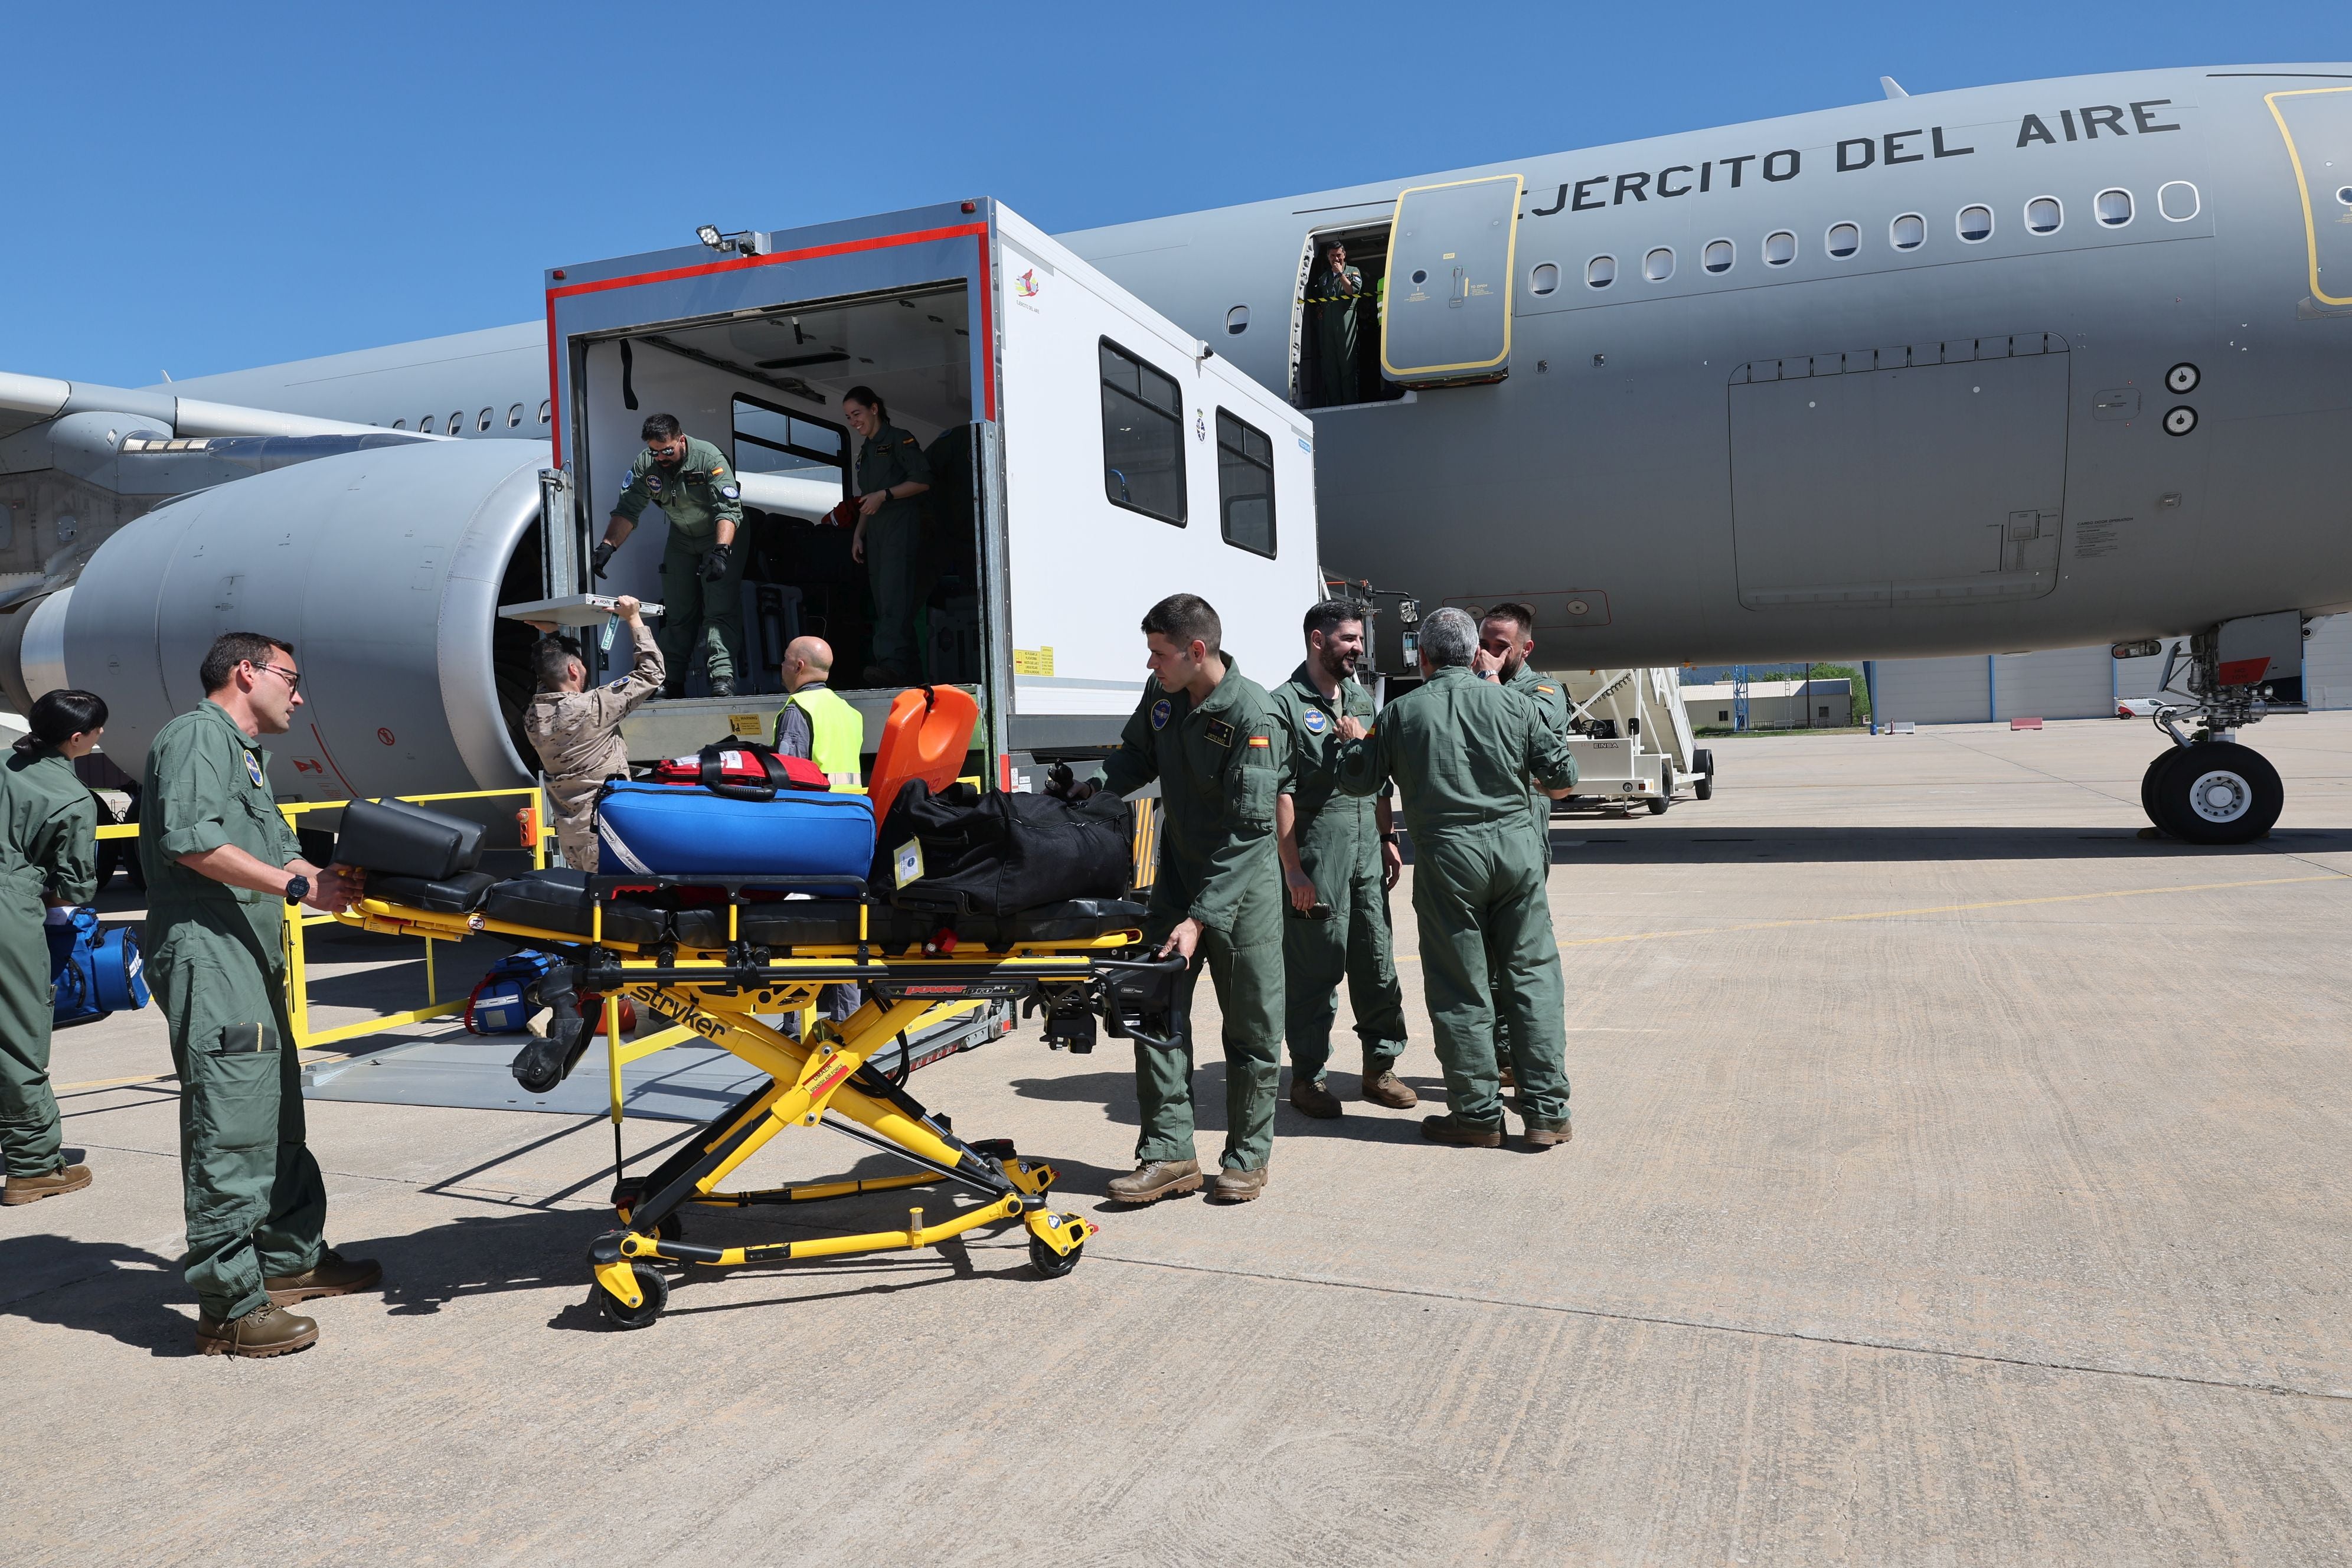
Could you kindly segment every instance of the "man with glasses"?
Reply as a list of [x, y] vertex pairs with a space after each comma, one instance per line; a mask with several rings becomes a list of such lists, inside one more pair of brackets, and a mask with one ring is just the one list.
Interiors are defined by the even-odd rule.
[[165, 1018], [179, 1080], [187, 1247], [185, 1274], [200, 1302], [195, 1338], [202, 1353], [266, 1358], [304, 1349], [318, 1338], [315, 1321], [282, 1310], [304, 1300], [374, 1289], [383, 1274], [375, 1261], [343, 1258], [323, 1242], [326, 1195], [318, 1164], [307, 1149], [299, 1061], [287, 1011], [282, 930], [287, 912], [302, 903], [331, 913], [360, 896], [362, 874], [309, 864], [274, 800], [258, 737], [288, 731], [301, 698], [299, 670], [289, 644], [252, 632], [230, 632], [215, 639], [199, 669], [206, 700], [158, 732], [146, 761], [139, 847], [148, 893], [148, 974]]

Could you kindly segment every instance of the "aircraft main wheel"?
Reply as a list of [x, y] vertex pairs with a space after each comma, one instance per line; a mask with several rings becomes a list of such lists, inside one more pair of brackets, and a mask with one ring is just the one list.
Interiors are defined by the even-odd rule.
[[667, 1279], [646, 1263], [631, 1263], [635, 1280], [643, 1299], [636, 1307], [627, 1306], [600, 1286], [593, 1289], [598, 1306], [608, 1320], [621, 1329], [637, 1329], [651, 1325], [667, 1306], [669, 1290]]
[[2172, 831], [2160, 817], [2158, 805], [2157, 779], [2172, 759], [2181, 754], [2181, 748], [2170, 747], [2152, 758], [2144, 773], [2140, 789], [2140, 797], [2144, 814], [2158, 830], [2168, 833]]
[[2144, 795], [2157, 826], [2188, 842], [2212, 845], [2243, 844], [2261, 837], [2272, 828], [2284, 807], [2284, 786], [2274, 768], [2257, 752], [2236, 742], [2207, 742], [2176, 749], [2151, 767], [2144, 784]]

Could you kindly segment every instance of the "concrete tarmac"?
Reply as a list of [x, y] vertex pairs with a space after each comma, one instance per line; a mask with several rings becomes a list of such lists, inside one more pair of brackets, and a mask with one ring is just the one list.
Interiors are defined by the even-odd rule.
[[[617, 1332], [590, 1306], [583, 1248], [605, 1222], [611, 1132], [594, 1119], [314, 1102], [310, 1137], [329, 1175], [331, 1241], [385, 1264], [384, 1294], [313, 1303], [322, 1339], [304, 1354], [252, 1363], [192, 1354], [168, 1055], [152, 1013], [60, 1034], [55, 1072], [93, 1188], [0, 1215], [10, 1563], [628, 1563], [2279, 1564], [2352, 1561], [2351, 991], [2339, 950], [2352, 905], [2352, 713], [2276, 719], [2250, 732], [2288, 781], [2287, 815], [2267, 841], [2225, 851], [2138, 838], [2137, 778], [2158, 742], [2144, 721], [1717, 741], [1721, 792], [1656, 817], [1560, 819], [1550, 893], [1568, 978], [1576, 1142], [1545, 1153], [1437, 1149], [1335, 1072], [1348, 1114], [1328, 1123], [1281, 1109], [1269, 1193], [1253, 1205], [1109, 1208], [1103, 1184], [1130, 1164], [1136, 1107], [1127, 1046], [1048, 1054], [1034, 1026], [912, 1080], [968, 1136], [1008, 1136], [1064, 1169], [1063, 1200], [1105, 1227], [1069, 1278], [1033, 1279], [1018, 1230], [921, 1254], [684, 1278], [653, 1328]], [[410, 1005], [414, 949], [339, 935], [317, 950], [335, 1005]], [[905, 1199], [758, 1215], [696, 1212], [694, 1239], [771, 1239], [904, 1217]], [[752, 1184], [886, 1164], [814, 1131], [783, 1136], [742, 1173]], [[1400, 1069], [1440, 1110], [1405, 889], [1396, 902], [1413, 1043]], [[1222, 1139], [1220, 1068], [1198, 1075], [1204, 1163]], [[631, 1123], [633, 1154], [679, 1136], [676, 1123]]]

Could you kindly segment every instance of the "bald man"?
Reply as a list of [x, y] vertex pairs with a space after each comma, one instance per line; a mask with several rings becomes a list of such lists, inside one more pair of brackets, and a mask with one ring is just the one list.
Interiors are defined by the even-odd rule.
[[814, 636], [795, 638], [786, 648], [782, 669], [789, 698], [775, 720], [773, 745], [780, 754], [813, 760], [837, 787], [856, 787], [862, 784], [863, 721], [857, 710], [829, 688], [834, 655], [827, 642]]

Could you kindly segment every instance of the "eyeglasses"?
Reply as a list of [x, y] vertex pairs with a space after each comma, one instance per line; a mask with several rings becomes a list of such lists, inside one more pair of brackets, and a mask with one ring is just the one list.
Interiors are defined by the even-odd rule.
[[299, 672], [270, 664], [258, 667], [280, 677], [286, 681], [290, 690], [299, 690], [302, 678]]

